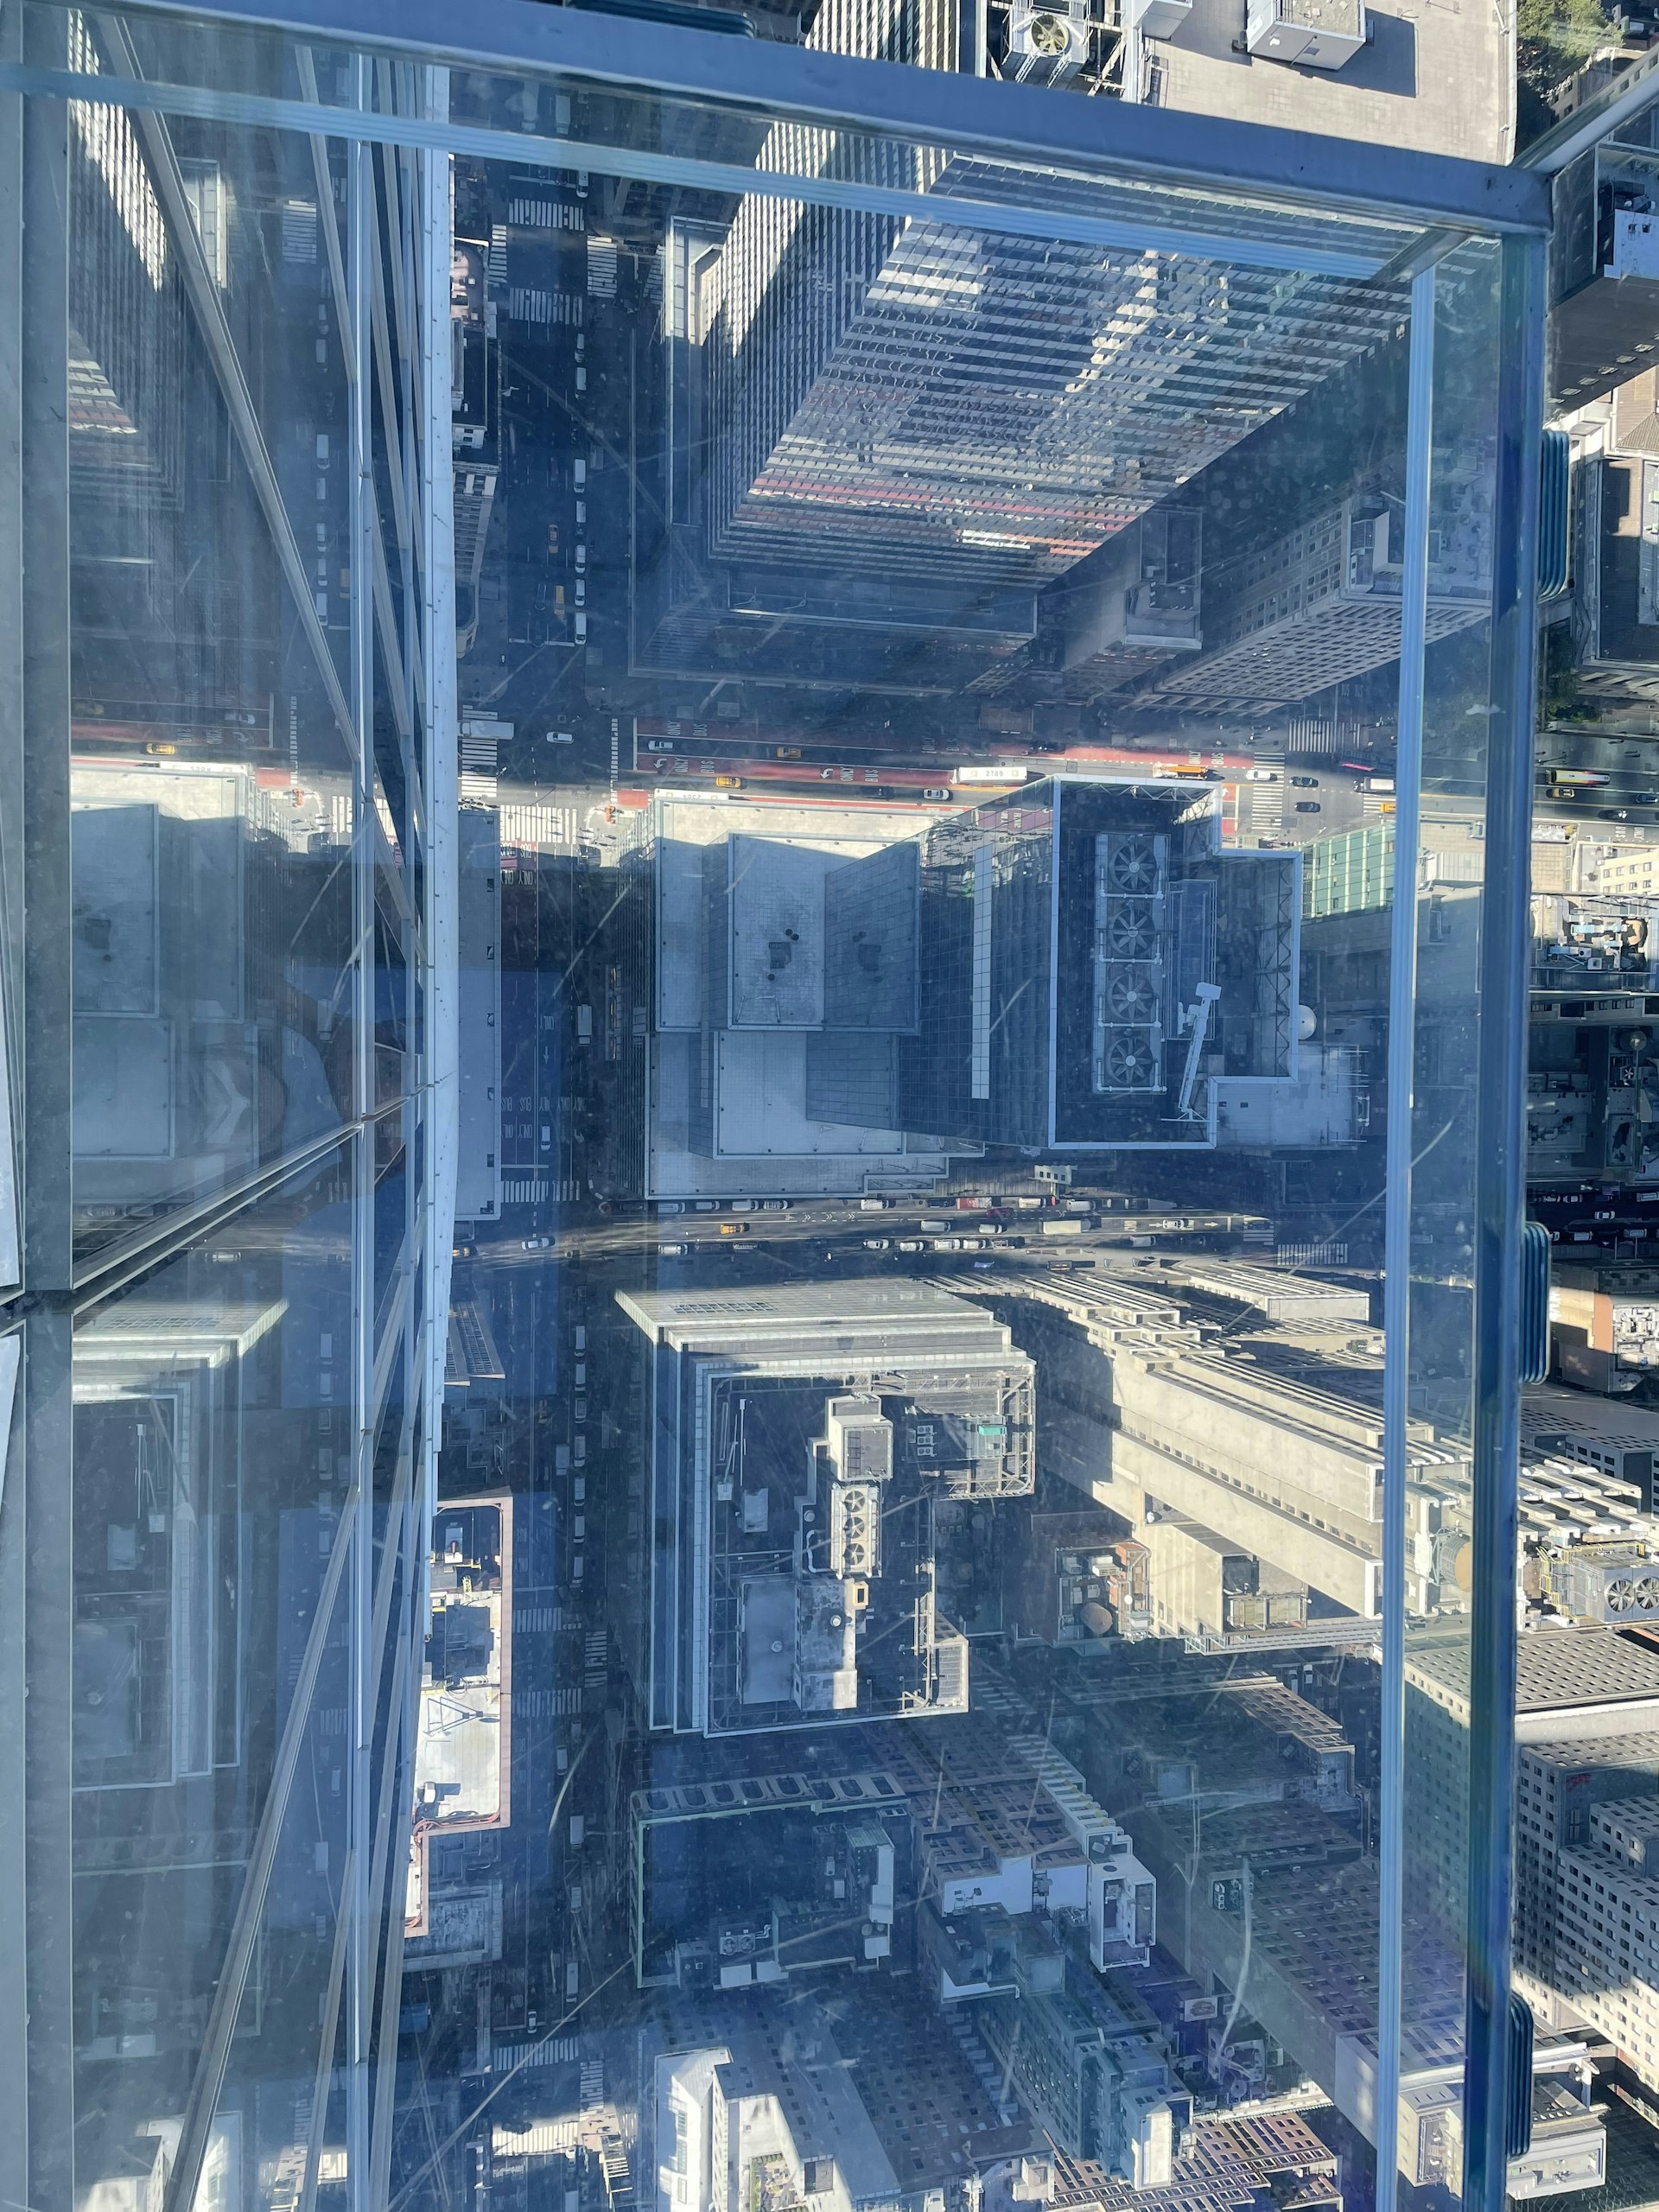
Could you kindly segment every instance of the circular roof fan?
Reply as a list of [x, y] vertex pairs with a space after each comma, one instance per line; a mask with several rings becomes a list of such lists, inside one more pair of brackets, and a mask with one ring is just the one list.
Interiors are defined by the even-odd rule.
[[1131, 1022], [1151, 1021], [1156, 1012], [1157, 993], [1149, 978], [1132, 973], [1118, 972], [1109, 977], [1105, 993], [1107, 1008], [1112, 1020]]
[[1128, 1036], [1111, 1039], [1106, 1046], [1104, 1062], [1107, 1078], [1113, 1086], [1125, 1088], [1145, 1088], [1153, 1085], [1156, 1074], [1155, 1062], [1149, 1044], [1138, 1037]]
[[1032, 50], [1039, 54], [1053, 57], [1064, 54], [1070, 45], [1071, 34], [1068, 19], [1051, 14], [1034, 14], [1029, 20], [1027, 35]]
[[1156, 950], [1156, 933], [1152, 917], [1130, 908], [1119, 908], [1109, 916], [1105, 933], [1108, 952], [1114, 957], [1122, 959], [1147, 959]]
[[1124, 838], [1113, 847], [1106, 871], [1111, 889], [1124, 893], [1148, 894], [1155, 888], [1158, 871], [1155, 852], [1150, 840], [1141, 837]]
[[1622, 1614], [1635, 1608], [1639, 1602], [1637, 1592], [1638, 1586], [1629, 1579], [1620, 1578], [1608, 1582], [1605, 1592], [1606, 1603], [1610, 1611], [1617, 1614]]

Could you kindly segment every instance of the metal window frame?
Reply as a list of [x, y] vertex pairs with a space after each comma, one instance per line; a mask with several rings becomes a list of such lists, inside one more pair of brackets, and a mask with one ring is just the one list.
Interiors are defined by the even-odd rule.
[[522, 0], [472, 0], [461, 40], [447, 0], [401, 0], [394, 24], [375, 0], [136, 0], [143, 12], [241, 24], [468, 69], [490, 68], [572, 75], [617, 86], [832, 125], [947, 142], [951, 147], [1212, 189], [1260, 201], [1338, 207], [1480, 232], [1548, 229], [1548, 193], [1541, 179], [1525, 170], [1118, 101], [1056, 100], [1047, 89], [801, 49], [579, 10], [528, 5]]

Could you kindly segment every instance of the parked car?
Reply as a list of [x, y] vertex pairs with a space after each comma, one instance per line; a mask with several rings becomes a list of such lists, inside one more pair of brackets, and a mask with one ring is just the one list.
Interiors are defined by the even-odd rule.
[[925, 1248], [920, 1240], [913, 1239], [900, 1239], [898, 1243], [898, 1249], [902, 1253], [919, 1253]]
[[684, 1256], [688, 1251], [688, 1246], [683, 1243], [662, 1243], [658, 1245], [658, 1253], [659, 1257], [675, 1257]]
[[657, 1205], [657, 1211], [659, 1216], [677, 1216], [683, 1214], [686, 1210], [683, 1201], [658, 1201]]
[[755, 1210], [756, 1202], [749, 1198], [739, 1198], [729, 1202], [729, 1210], [735, 1214], [747, 1213]]
[[791, 1209], [791, 1201], [786, 1198], [770, 1198], [760, 1202], [760, 1211], [771, 1213], [785, 1212]]
[[693, 1202], [693, 1211], [701, 1213], [712, 1213], [718, 1211], [718, 1202], [711, 1199], [700, 1199]]
[[889, 1249], [890, 1240], [886, 1238], [868, 1238], [864, 1240], [865, 1249], [879, 1253]]

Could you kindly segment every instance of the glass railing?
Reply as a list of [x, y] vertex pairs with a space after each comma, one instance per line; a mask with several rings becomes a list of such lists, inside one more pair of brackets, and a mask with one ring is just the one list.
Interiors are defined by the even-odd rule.
[[1530, 177], [950, 77], [956, 7], [828, 30], [810, 50], [572, 10], [376, 29], [35, 4], [12, 12], [0, 97], [22, 213], [9, 361], [24, 745], [10, 810], [24, 1350], [12, 1473], [31, 1531], [16, 1588], [29, 2119], [16, 2201], [98, 2208], [559, 2206], [565, 2212], [990, 2212], [1377, 2206], [1582, 2187], [1582, 2158], [1530, 2182], [1501, 2125], [1506, 2084], [1589, 2158], [1604, 2139], [1559, 2044], [1508, 2057], [1506, 1937], [1470, 1911], [1468, 1880], [1506, 1882], [1479, 1754], [1509, 1694], [1514, 1595], [1502, 1548], [1516, 1390], [1503, 1313], [1517, 1242], [1541, 192]]

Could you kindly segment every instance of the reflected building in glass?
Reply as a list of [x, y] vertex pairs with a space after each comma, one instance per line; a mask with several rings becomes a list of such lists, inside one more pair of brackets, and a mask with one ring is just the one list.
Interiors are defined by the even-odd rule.
[[[32, 1958], [7, 1979], [29, 2024], [30, 2200], [110, 2206], [245, 2201], [250, 2176], [386, 2171], [421, 1624], [422, 1529], [435, 1471], [452, 1217], [454, 1057], [436, 965], [452, 901], [454, 638], [446, 474], [428, 491], [392, 456], [449, 440], [446, 163], [423, 156], [381, 172], [360, 153], [82, 99], [43, 113], [8, 97], [0, 130], [11, 188], [30, 197], [21, 263], [8, 263], [7, 391], [27, 387], [3, 491], [24, 563], [20, 756], [9, 758], [3, 826], [33, 946], [7, 988], [30, 1050], [16, 1062], [25, 1314], [16, 1335], [28, 1457], [14, 1454], [5, 1510], [28, 1513], [29, 1568], [14, 1607], [29, 1693], [10, 1780], [29, 1820], [16, 1897]], [[29, 33], [37, 62], [120, 80], [187, 67], [200, 34], [51, 10]], [[369, 325], [395, 289], [372, 393]]]

